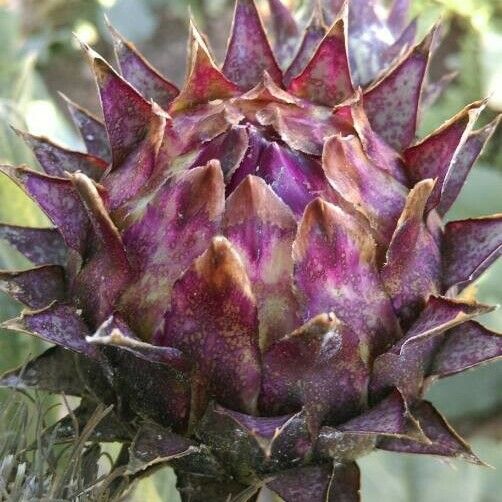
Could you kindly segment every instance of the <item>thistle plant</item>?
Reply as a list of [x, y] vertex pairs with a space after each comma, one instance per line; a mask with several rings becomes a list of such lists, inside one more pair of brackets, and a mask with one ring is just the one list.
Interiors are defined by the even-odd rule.
[[431, 82], [426, 69], [438, 41], [436, 26], [416, 43], [416, 21], [406, 24], [408, 1], [395, 0], [387, 12], [374, 0], [316, 1], [310, 21], [304, 28], [280, 0], [270, 0], [270, 40], [253, 0], [237, 0], [226, 56], [221, 68], [214, 60], [205, 38], [190, 21], [187, 78], [181, 90], [160, 74], [111, 26], [119, 72], [89, 47], [82, 44], [97, 82], [104, 123], [68, 99], [69, 108], [88, 151], [71, 151], [44, 138], [18, 132], [32, 148], [45, 174], [25, 167], [0, 167], [39, 204], [55, 227], [34, 229], [2, 224], [0, 236], [28, 258], [33, 269], [1, 272], [1, 286], [27, 307], [19, 318], [5, 322], [6, 329], [32, 334], [56, 345], [21, 369], [6, 373], [0, 382], [5, 386], [42, 389], [83, 398], [75, 416], [83, 422], [100, 402], [113, 407], [106, 429], [95, 428], [96, 438], [131, 445], [122, 461], [129, 476], [166, 464], [174, 468], [183, 501], [253, 500], [264, 487], [288, 502], [359, 500], [358, 457], [376, 449], [482, 462], [424, 395], [433, 382], [502, 356], [502, 337], [472, 319], [493, 309], [474, 300], [468, 288], [502, 253], [502, 214], [446, 223], [442, 222], [498, 121], [475, 130], [475, 123], [487, 100], [472, 102], [428, 137], [416, 139], [417, 122], [424, 107], [430, 106], [448, 79]]

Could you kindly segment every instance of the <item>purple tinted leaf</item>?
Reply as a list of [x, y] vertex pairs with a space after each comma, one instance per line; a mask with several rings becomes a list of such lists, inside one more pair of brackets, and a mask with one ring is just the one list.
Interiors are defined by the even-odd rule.
[[458, 157], [479, 114], [484, 106], [484, 102], [475, 102], [467, 107], [454, 117], [444, 124], [436, 131], [419, 143], [407, 149], [403, 154], [405, 163], [410, 179], [414, 182], [429, 178], [437, 178], [434, 190], [429, 199], [428, 208], [436, 207], [440, 201], [444, 183], [454, 163], [454, 159]]
[[198, 475], [187, 472], [178, 471], [176, 474], [177, 480], [176, 488], [183, 498], [192, 502], [206, 502], [210, 500], [225, 502], [232, 500], [238, 500], [243, 492], [247, 498], [249, 494], [250, 487], [227, 478], [223, 479], [216, 479]]
[[304, 501], [319, 502], [327, 500], [326, 496], [328, 492], [332, 472], [332, 468], [328, 465], [323, 466], [302, 467], [283, 472], [276, 476], [270, 481], [266, 485], [286, 502], [297, 502]]
[[329, 465], [296, 468], [279, 474], [267, 483], [268, 487], [277, 494], [286, 502], [359, 502], [360, 476], [359, 469], [353, 461], [349, 463]]
[[317, 454], [323, 458], [331, 458], [336, 461], [351, 460], [371, 451], [380, 437], [405, 437], [423, 440], [425, 439], [417, 421], [412, 417], [407, 405], [399, 391], [394, 390], [393, 392], [368, 411], [336, 427], [325, 426], [321, 428], [316, 448]]
[[422, 433], [416, 421], [410, 413], [403, 397], [398, 391], [394, 391], [379, 403], [365, 413], [345, 423], [338, 426], [337, 429], [343, 432], [358, 434], [367, 434], [396, 437], [394, 436], [422, 437]]
[[215, 455], [237, 479], [249, 477], [250, 473], [261, 474], [274, 470], [284, 469], [300, 462], [310, 450], [310, 441], [301, 414], [272, 417], [256, 417], [229, 410], [217, 405], [210, 405], [197, 427], [196, 435]]
[[416, 321], [410, 328], [406, 334], [393, 349], [399, 348], [401, 354], [407, 345], [411, 345], [421, 339], [435, 336], [474, 317], [493, 311], [495, 307], [449, 298], [437, 296], [431, 296], [425, 308]]
[[319, 2], [315, 2], [314, 11], [308, 26], [305, 29], [303, 39], [293, 60], [286, 72], [284, 78], [285, 85], [289, 85], [292, 79], [300, 74], [304, 70], [311, 59], [318, 45], [324, 37], [327, 31], [322, 10]]
[[85, 262], [77, 278], [75, 286], [75, 293], [84, 309], [85, 316], [96, 326], [102, 323], [116, 308], [116, 300], [131, 278], [131, 268], [119, 233], [108, 213], [94, 183], [82, 173], [77, 173], [72, 176], [72, 181], [85, 208], [94, 231], [93, 240], [94, 246], [90, 249]]
[[421, 109], [425, 110], [433, 106], [443, 93], [454, 80], [458, 74], [457, 70], [444, 75], [436, 81], [426, 83], [423, 89], [420, 104]]
[[[224, 178], [228, 183], [231, 180], [234, 173], [243, 163], [247, 152], [249, 152], [250, 142], [246, 126], [236, 126], [231, 128], [228, 132], [221, 135], [204, 145], [196, 159], [192, 164], [192, 168], [208, 164], [210, 161], [215, 159], [219, 161], [223, 172]], [[246, 172], [246, 167], [241, 169]]]
[[281, 66], [290, 61], [293, 55], [300, 33], [299, 28], [289, 8], [285, 6], [281, 0], [268, 0], [274, 36], [274, 51]]
[[70, 396], [83, 396], [86, 392], [86, 388], [83, 380], [81, 379], [76, 362], [77, 355], [61, 347], [52, 347], [19, 368], [3, 374], [0, 378], [0, 386], [22, 389], [30, 389], [35, 388], [41, 390], [59, 394], [64, 394]]
[[311, 108], [314, 119], [307, 114], [304, 107], [283, 103], [270, 103], [269, 105], [257, 111], [256, 118], [261, 126], [272, 126], [284, 142], [293, 150], [297, 150], [308, 155], [321, 156], [323, 148], [326, 138], [342, 131], [348, 130], [348, 128], [339, 122], [338, 118], [334, 116], [331, 109], [321, 107]]
[[[414, 45], [418, 28], [416, 19], [413, 19], [401, 33], [395, 42], [386, 49], [382, 54], [382, 65], [389, 66], [400, 56], [404, 54], [408, 49]], [[423, 99], [421, 96], [420, 101], [421, 104]]]
[[123, 161], [118, 165], [114, 165], [112, 170], [108, 171], [101, 181], [102, 185], [107, 189], [107, 206], [112, 210], [117, 209], [129, 200], [138, 195], [153, 174], [157, 159], [158, 153], [164, 138], [164, 133], [166, 126], [166, 115], [154, 104], [152, 108], [152, 113], [149, 123], [145, 125], [144, 137], [137, 143], [135, 147]]
[[241, 161], [232, 175], [226, 187], [226, 193], [227, 197], [242, 183], [247, 176], [256, 174], [256, 170], [260, 163], [260, 158], [263, 151], [270, 143], [263, 136], [258, 129], [250, 125], [246, 130], [248, 141], [247, 148]]
[[139, 93], [112, 69], [110, 65], [95, 52], [87, 46], [83, 44], [91, 65], [99, 91], [104, 120], [111, 148], [114, 168], [120, 166], [130, 154], [134, 152], [143, 139], [154, 114], [154, 106], [143, 98]]
[[164, 364], [151, 362], [137, 356], [129, 351], [113, 347], [103, 348], [112, 370], [113, 386], [121, 396], [120, 409], [123, 416], [131, 418], [135, 416], [151, 420], [176, 432], [185, 432], [188, 423], [190, 404], [190, 384], [186, 375]]
[[347, 462], [334, 464], [329, 489], [327, 495], [327, 500], [330, 502], [360, 502], [360, 471], [358, 465], [354, 462]]
[[264, 179], [272, 189], [291, 209], [297, 218], [301, 217], [307, 204], [317, 196], [323, 196], [329, 200], [330, 194], [330, 186], [319, 162], [313, 158], [307, 157], [282, 146], [274, 141], [264, 148], [255, 170], [256, 174]]
[[441, 345], [442, 339], [441, 335], [446, 331], [478, 315], [489, 312], [492, 308], [484, 305], [441, 297], [431, 296], [425, 308], [406, 334], [389, 352], [382, 354], [375, 359], [371, 384], [371, 390], [374, 396], [381, 396], [384, 391], [396, 386], [406, 397], [414, 398], [421, 392], [424, 376], [427, 372], [436, 351]]
[[91, 442], [99, 443], [128, 442], [131, 440], [131, 431], [127, 424], [120, 420], [118, 416], [110, 408], [106, 409], [98, 404], [93, 400], [84, 398], [80, 402], [79, 406], [72, 410], [71, 414], [68, 414], [44, 430], [41, 437], [42, 441], [52, 440], [56, 444], [72, 443], [70, 442], [78, 441], [79, 431], [84, 431], [89, 422], [96, 418], [96, 413], [100, 413], [100, 420], [92, 429], [86, 438]]
[[141, 426], [130, 448], [130, 458], [128, 466], [128, 473], [134, 473], [139, 472], [157, 464], [163, 464], [167, 462], [176, 469], [183, 470], [205, 476], [219, 478], [223, 475], [223, 470], [207, 448], [201, 447], [195, 442], [182, 436], [175, 434], [169, 430], [152, 423], [148, 423]]
[[398, 36], [403, 30], [406, 24], [408, 18], [411, 5], [410, 0], [394, 0], [390, 8], [389, 13], [387, 19], [387, 25], [395, 36]]
[[167, 365], [179, 371], [186, 372], [190, 370], [190, 364], [179, 350], [173, 348], [156, 346], [142, 341], [132, 332], [127, 324], [117, 316], [112, 316], [104, 322], [91, 337], [87, 337], [87, 342], [98, 345], [118, 347], [130, 352], [137, 357], [153, 363], [159, 363]]
[[363, 146], [365, 153], [378, 168], [388, 173], [405, 186], [408, 186], [408, 178], [402, 161], [399, 155], [378, 136], [372, 129], [364, 108], [362, 95], [359, 91], [356, 102], [350, 104], [350, 112], [354, 127]]

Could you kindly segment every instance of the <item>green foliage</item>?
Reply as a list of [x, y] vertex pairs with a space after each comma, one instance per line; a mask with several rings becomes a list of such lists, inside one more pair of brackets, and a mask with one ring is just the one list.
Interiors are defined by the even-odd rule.
[[12, 392], [7, 400], [0, 402], [0, 500], [11, 502], [34, 500], [69, 501], [82, 502], [93, 501], [112, 502], [120, 499], [127, 485], [121, 479], [125, 468], [114, 468], [113, 459], [102, 451], [101, 445], [87, 441], [93, 430], [110, 410], [98, 407], [82, 431], [76, 430], [76, 439], [68, 446], [59, 445], [57, 441], [57, 427], [50, 429], [50, 434], [46, 433], [49, 423], [48, 418], [53, 412], [53, 406], [39, 396], [33, 398]]

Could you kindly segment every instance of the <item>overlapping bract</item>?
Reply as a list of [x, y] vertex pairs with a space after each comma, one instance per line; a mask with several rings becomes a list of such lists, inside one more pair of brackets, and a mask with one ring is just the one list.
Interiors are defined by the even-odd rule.
[[251, 495], [265, 485], [286, 500], [358, 500], [359, 474], [355, 459], [374, 448], [479, 460], [423, 395], [427, 383], [502, 356], [502, 338], [471, 319], [492, 309], [457, 296], [502, 254], [502, 214], [441, 225], [441, 216], [449, 209], [496, 123], [473, 131], [474, 121], [486, 103], [476, 101], [424, 140], [415, 140], [419, 106], [427, 92], [425, 77], [434, 31], [414, 45], [415, 24], [406, 25], [407, 1], [395, 0], [386, 19], [379, 17], [372, 2], [353, 0], [343, 7], [337, 0], [318, 3], [303, 36], [295, 19], [279, 0], [269, 1], [275, 55], [253, 0], [238, 0], [226, 59], [220, 71], [196, 26], [191, 23], [188, 78], [181, 91], [149, 65], [131, 44], [112, 29], [121, 75], [89, 47], [84, 47], [97, 81], [103, 112], [104, 124], [68, 100], [70, 110], [86, 144], [88, 153], [72, 152], [47, 140], [23, 133], [45, 173], [2, 165], [2, 171], [24, 188], [53, 222], [55, 228], [37, 229], [0, 225], [0, 235], [36, 265], [32, 270], [0, 272], [0, 286], [27, 307], [20, 318], [6, 322], [9, 329], [30, 333], [58, 345], [19, 370], [4, 375], [2, 385], [38, 388], [82, 396], [84, 412], [98, 399], [115, 405], [116, 418], [124, 424], [115, 439], [132, 442], [128, 469], [133, 473], [159, 463], [170, 463], [177, 471], [180, 491], [187, 500], [224, 500], [243, 491]]

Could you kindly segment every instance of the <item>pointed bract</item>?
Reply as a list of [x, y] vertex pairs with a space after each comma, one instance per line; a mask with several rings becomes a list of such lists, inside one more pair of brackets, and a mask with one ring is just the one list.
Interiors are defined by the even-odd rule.
[[207, 103], [214, 100], [221, 99], [226, 99], [236, 95], [238, 91], [237, 86], [225, 77], [225, 76], [217, 67], [211, 56], [204, 40], [192, 20], [190, 26], [190, 53], [191, 58], [188, 62], [189, 67], [187, 80], [183, 88], [180, 93], [169, 108], [170, 113], [178, 113], [188, 108]]
[[407, 453], [435, 455], [446, 457], [458, 457], [475, 464], [482, 464], [478, 457], [474, 454], [468, 444], [463, 441], [455, 432], [436, 409], [428, 401], [422, 401], [413, 408], [412, 413], [419, 422], [426, 436], [430, 439], [431, 443], [429, 444], [406, 439], [396, 439], [384, 438], [379, 441], [377, 447], [381, 449], [398, 452]]
[[[135, 416], [155, 422], [163, 427], [169, 427], [175, 432], [186, 432], [186, 424], [188, 419], [190, 406], [190, 385], [187, 375], [165, 364], [150, 362], [129, 351], [109, 346], [106, 351], [107, 361], [111, 368], [113, 386], [121, 395], [120, 410], [125, 417], [131, 417]], [[88, 344], [94, 348], [93, 344]]]
[[466, 140], [457, 154], [453, 159], [443, 183], [441, 196], [439, 204], [436, 209], [441, 215], [445, 215], [457, 198], [467, 178], [472, 167], [476, 160], [482, 152], [483, 148], [490, 139], [495, 131], [500, 121], [500, 115], [496, 119], [482, 128], [469, 134]]
[[395, 347], [402, 353], [407, 345], [411, 346], [419, 340], [433, 337], [474, 317], [494, 311], [495, 307], [473, 302], [459, 300], [437, 296], [431, 296], [416, 322], [412, 325], [406, 334]]
[[440, 292], [441, 274], [441, 254], [438, 246], [426, 226], [424, 213], [426, 204], [434, 186], [433, 180], [424, 180], [416, 185], [410, 192], [403, 211], [387, 251], [386, 262], [381, 272], [381, 276], [386, 290], [392, 299], [393, 306], [403, 326], [408, 327], [424, 307], [429, 296]]
[[56, 303], [45, 309], [37, 311], [26, 311], [18, 318], [4, 322], [2, 326], [7, 329], [21, 332], [36, 336], [48, 342], [53, 343], [76, 352], [90, 357], [94, 359], [98, 357], [98, 353], [95, 347], [87, 343], [85, 338], [90, 335], [89, 329], [73, 307], [66, 305]]
[[139, 52], [133, 44], [125, 39], [115, 28], [108, 24], [109, 30], [113, 39], [115, 53], [120, 69], [121, 73], [125, 80], [135, 87], [146, 99], [150, 99], [158, 103], [161, 108], [167, 109], [170, 104], [179, 93], [178, 88], [161, 75]]
[[57, 265], [42, 265], [42, 266], [23, 271], [0, 271], [0, 290], [5, 292], [26, 306], [32, 309], [40, 309], [49, 305], [55, 301], [63, 300], [66, 292], [65, 288], [64, 269]]
[[45, 175], [22, 167], [16, 168], [9, 166], [0, 166], [0, 170], [25, 190], [28, 195], [36, 201], [62, 235], [66, 245], [81, 254], [84, 250], [89, 224], [88, 218], [84, 207], [70, 180]]
[[346, 28], [344, 19], [340, 17], [331, 28], [319, 45], [303, 72], [288, 83], [288, 90], [293, 94], [324, 106], [333, 106], [343, 101], [351, 96], [353, 92], [347, 53], [345, 34]]
[[388, 14], [387, 21], [388, 26], [395, 35], [399, 35], [403, 30], [405, 26], [409, 13], [411, 5], [410, 0], [394, 0]]
[[128, 465], [128, 472], [132, 474], [142, 471], [150, 467], [168, 462], [171, 466], [181, 468], [201, 476], [212, 476], [216, 478], [222, 478], [223, 470], [207, 448], [201, 447], [194, 441], [174, 433], [153, 423], [145, 423], [138, 431], [130, 448], [130, 459]]
[[493, 308], [481, 304], [471, 303], [440, 297], [431, 296], [425, 308], [403, 338], [386, 353], [382, 354], [375, 359], [373, 367], [373, 373], [370, 387], [372, 395], [376, 397], [382, 396], [383, 392], [393, 387], [397, 387], [407, 398], [414, 398], [421, 393], [424, 378], [432, 361], [434, 355], [441, 345], [443, 339], [441, 335], [448, 330], [482, 314], [490, 312]]
[[95, 52], [87, 46], [83, 45], [92, 68], [98, 87], [105, 124], [112, 154], [113, 167], [117, 167], [135, 150], [144, 137], [152, 118], [153, 110], [152, 104], [147, 101], [129, 84], [112, 69], [110, 65]]
[[326, 141], [322, 158], [323, 168], [328, 178], [336, 190], [346, 199], [363, 212], [378, 235], [380, 242], [387, 246], [392, 236], [406, 199], [407, 189], [389, 174], [376, 167], [365, 154], [359, 139], [355, 136], [344, 137], [334, 136]]
[[[207, 248], [207, 244], [217, 232], [224, 207], [224, 186], [222, 173], [218, 163], [213, 161], [206, 166], [194, 168], [178, 178], [175, 184], [165, 183], [127, 229], [123, 233], [124, 244], [129, 258], [136, 272], [136, 278], [123, 295], [119, 303], [119, 308], [136, 332], [145, 339], [151, 339], [156, 329], [160, 327], [164, 314], [169, 308], [172, 287], [174, 283], [198, 256]], [[139, 307], [142, 312], [142, 316], [129, 315]]]
[[75, 291], [80, 304], [85, 308], [86, 316], [96, 326], [103, 322], [113, 311], [118, 297], [131, 279], [131, 268], [119, 233], [108, 213], [94, 183], [83, 174], [79, 173], [72, 176], [72, 181], [86, 210], [95, 235], [95, 247], [92, 252], [87, 258], [76, 280]]
[[256, 166], [256, 174], [264, 179], [272, 189], [291, 209], [297, 218], [301, 216], [306, 206], [317, 196], [324, 196], [329, 199], [330, 191], [329, 183], [318, 161], [298, 154], [274, 142], [269, 144], [263, 150], [259, 162]]
[[254, 0], [236, 0], [232, 30], [223, 67], [223, 73], [242, 90], [249, 90], [261, 81], [265, 70], [279, 86], [282, 82], [282, 73], [276, 61], [261, 20]]
[[432, 376], [444, 377], [458, 373], [495, 359], [502, 357], [502, 334], [491, 331], [475, 321], [469, 321], [447, 332], [445, 340], [440, 349], [434, 357], [433, 363], [430, 372]]
[[86, 338], [87, 342], [92, 344], [113, 347], [117, 347], [130, 352], [135, 356], [146, 361], [164, 364], [181, 372], [187, 372], [190, 368], [190, 364], [179, 350], [169, 347], [156, 346], [142, 341], [134, 334], [124, 320], [117, 315], [112, 315], [105, 321], [101, 325], [92, 336]]
[[102, 185], [107, 189], [107, 204], [111, 211], [119, 208], [142, 190], [150, 179], [154, 172], [158, 158], [158, 154], [165, 136], [166, 116], [156, 105], [152, 105], [152, 112], [148, 124], [145, 124], [145, 135], [121, 164], [113, 166], [112, 170], [107, 172], [101, 181]]
[[360, 474], [356, 463], [350, 463], [318, 466], [298, 468], [287, 471], [275, 477], [267, 483], [268, 487], [286, 502], [323, 502], [327, 501], [334, 502], [359, 502]]
[[458, 71], [454, 71], [443, 75], [439, 80], [432, 82], [427, 82], [423, 89], [421, 98], [420, 105], [423, 110], [426, 110], [433, 106], [443, 93], [455, 79], [458, 75]]
[[300, 328], [272, 345], [263, 355], [263, 381], [259, 407], [269, 413], [280, 414], [296, 411], [303, 406], [306, 412], [309, 429], [314, 438], [320, 425], [324, 420], [343, 421], [358, 413], [365, 405], [368, 376], [368, 370], [358, 335], [347, 326], [342, 323], [332, 314], [322, 314], [315, 317]]
[[[368, 353], [379, 352], [399, 337], [399, 328], [389, 299], [380, 281], [376, 265], [376, 247], [372, 238], [353, 216], [320, 199], [316, 199], [306, 209], [299, 226], [297, 237], [293, 246], [293, 256], [295, 263], [295, 283], [302, 314], [307, 319], [321, 312], [332, 312], [355, 331], [358, 333]], [[364, 317], [358, 314], [363, 311]]]
[[421, 89], [428, 61], [430, 44], [434, 32], [430, 32], [422, 43], [414, 48], [390, 71], [364, 92], [364, 106], [373, 129], [392, 147], [401, 152], [414, 141], [417, 124], [417, 115]]
[[175, 284], [172, 293], [171, 309], [166, 316], [165, 331], [162, 339], [163, 345], [179, 348], [196, 363], [199, 386], [196, 396], [192, 396], [192, 403], [196, 403], [193, 413], [200, 413], [200, 407], [213, 395], [219, 402], [235, 409], [250, 413], [255, 412], [261, 377], [258, 342], [258, 321], [256, 303], [243, 263], [232, 245], [224, 237], [215, 237], [206, 253], [202, 254]]
[[242, 166], [246, 155], [250, 146], [250, 139], [246, 128], [242, 126], [237, 126], [231, 128], [228, 132], [221, 135], [204, 145], [203, 149], [192, 164], [192, 167], [207, 165], [210, 161], [215, 159], [219, 161], [222, 169], [225, 181], [229, 183], [237, 169], [240, 171], [247, 171]]
[[401, 438], [401, 437], [427, 441], [417, 421], [413, 418], [403, 397], [398, 391], [394, 390], [385, 398], [372, 408], [351, 420], [335, 427], [325, 426], [321, 428], [316, 446], [316, 453], [322, 458], [330, 458], [336, 461], [347, 459], [354, 459], [372, 450], [380, 437]]
[[291, 248], [296, 232], [296, 221], [291, 211], [274, 193], [261, 178], [249, 175], [230, 196], [227, 201], [223, 224], [223, 233], [232, 243], [240, 254], [245, 264], [257, 302], [260, 322], [260, 347], [264, 348], [294, 329], [298, 324], [296, 303], [292, 288], [293, 261], [291, 255]]
[[300, 33], [298, 25], [290, 10], [283, 4], [282, 0], [268, 0], [270, 14], [274, 37], [274, 52], [281, 66], [289, 63], [293, 55]]
[[89, 112], [69, 99], [69, 98], [60, 93], [61, 96], [65, 101], [74, 122], [85, 144], [89, 154], [101, 158], [107, 162], [111, 162], [111, 155], [106, 129], [103, 123]]
[[64, 394], [68, 396], [83, 396], [86, 392], [85, 384], [79, 374], [77, 361], [78, 355], [60, 347], [56, 346], [48, 349], [40, 355], [19, 368], [3, 374], [0, 378], [0, 386], [19, 389], [30, 389], [34, 388], [45, 391], [58, 394]]
[[482, 274], [502, 253], [502, 214], [492, 216], [449, 222], [445, 228], [442, 245], [443, 253], [443, 282], [445, 289], [455, 287], [459, 290], [463, 289]]
[[316, 2], [311, 19], [305, 31], [302, 41], [294, 58], [284, 76], [284, 84], [289, 85], [292, 79], [300, 74], [304, 70], [311, 59], [316, 49], [328, 30], [327, 26], [325, 25], [323, 13], [320, 7], [320, 2]]
[[217, 405], [210, 405], [199, 423], [196, 432], [197, 437], [224, 463], [230, 466], [230, 470], [235, 478], [244, 480], [252, 474], [259, 475], [269, 470], [274, 471], [290, 467], [309, 454], [311, 444], [305, 424], [305, 420], [302, 414], [288, 415], [269, 417], [260, 417], [252, 416], [230, 410]]
[[385, 143], [372, 129], [364, 108], [362, 93], [360, 89], [356, 95], [356, 101], [350, 105], [350, 111], [354, 127], [364, 148], [364, 150], [369, 159], [380, 169], [390, 174], [401, 183], [406, 186], [408, 185], [408, 178], [402, 161], [398, 153]]
[[6, 241], [35, 265], [55, 264], [65, 266], [67, 259], [67, 247], [59, 231], [52, 228], [34, 228], [18, 226], [14, 225], [0, 224], [0, 238]]
[[98, 180], [102, 177], [107, 167], [106, 161], [94, 156], [71, 150], [58, 145], [43, 137], [39, 137], [28, 133], [16, 130], [17, 134], [21, 136], [32, 150], [41, 166], [48, 175], [62, 178], [66, 177], [67, 172], [81, 171], [93, 179]]
[[479, 114], [485, 105], [483, 101], [471, 104], [429, 136], [416, 145], [407, 149], [403, 155], [408, 174], [411, 180], [415, 182], [428, 178], [436, 179], [434, 190], [429, 199], [428, 204], [429, 209], [436, 207], [440, 202], [445, 181], [453, 167], [455, 159], [459, 156], [471, 130]]

